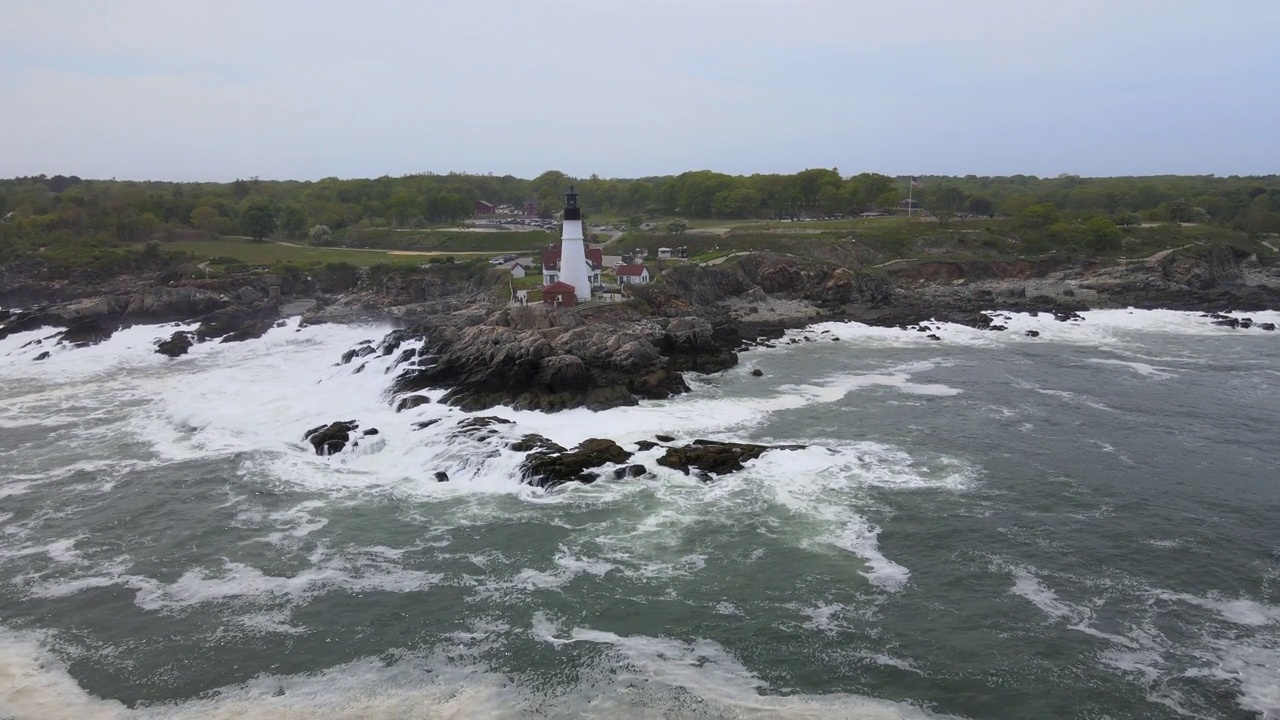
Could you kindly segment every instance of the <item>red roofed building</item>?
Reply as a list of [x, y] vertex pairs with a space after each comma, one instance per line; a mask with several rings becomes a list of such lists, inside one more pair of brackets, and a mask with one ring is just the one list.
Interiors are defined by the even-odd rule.
[[650, 280], [650, 276], [646, 267], [642, 265], [621, 265], [616, 268], [616, 273], [619, 285], [630, 284], [647, 284]]
[[496, 213], [496, 206], [492, 203], [482, 200], [475, 200], [473, 203], [473, 214], [477, 216], [482, 216], [491, 215]]
[[557, 281], [547, 285], [543, 289], [543, 303], [561, 307], [574, 307], [576, 304], [576, 292], [573, 286], [561, 281]]
[[[557, 282], [560, 276], [560, 267], [561, 247], [557, 245], [543, 249], [542, 254], [543, 280], [547, 286]], [[603, 258], [603, 252], [601, 248], [586, 248], [585, 253], [589, 269], [589, 280], [593, 286], [599, 285], [604, 263]]]

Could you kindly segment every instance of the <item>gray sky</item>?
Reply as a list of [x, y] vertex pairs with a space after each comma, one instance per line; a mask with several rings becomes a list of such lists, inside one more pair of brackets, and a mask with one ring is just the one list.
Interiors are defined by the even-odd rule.
[[1280, 3], [1276, 0], [612, 0], [253, 0], [5, 0], [0, 18], [0, 176], [38, 173], [138, 179], [204, 180], [363, 177], [430, 171], [533, 175], [552, 168], [576, 175], [631, 177], [706, 168], [731, 173], [792, 172], [809, 167], [910, 174], [1258, 174], [1280, 172]]

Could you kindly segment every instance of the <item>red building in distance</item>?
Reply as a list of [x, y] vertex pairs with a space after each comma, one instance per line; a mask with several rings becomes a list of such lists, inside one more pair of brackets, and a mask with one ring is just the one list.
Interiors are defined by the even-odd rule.
[[544, 304], [562, 307], [572, 307], [576, 306], [576, 293], [574, 287], [562, 281], [557, 281], [543, 288], [543, 297], [542, 301]]

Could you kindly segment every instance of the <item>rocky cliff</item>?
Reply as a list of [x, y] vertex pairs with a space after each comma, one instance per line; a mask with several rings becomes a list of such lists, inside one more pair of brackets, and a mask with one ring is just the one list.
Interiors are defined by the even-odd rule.
[[737, 355], [716, 342], [711, 324], [701, 317], [597, 322], [575, 310], [507, 306], [485, 315], [476, 310], [435, 317], [387, 336], [382, 346], [395, 347], [406, 340], [422, 340], [421, 349], [393, 383], [391, 393], [398, 395], [433, 388], [447, 388], [441, 400], [471, 411], [508, 404], [519, 409], [554, 411], [576, 407], [602, 409], [635, 403], [642, 398], [663, 398], [689, 391], [681, 372], [714, 372], [737, 364]]

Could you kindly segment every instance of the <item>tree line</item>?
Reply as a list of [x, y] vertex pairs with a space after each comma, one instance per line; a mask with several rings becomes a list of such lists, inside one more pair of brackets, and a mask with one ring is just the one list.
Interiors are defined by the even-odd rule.
[[543, 217], [550, 217], [561, 207], [563, 191], [571, 184], [580, 192], [587, 214], [702, 219], [774, 218], [898, 211], [910, 193], [924, 213], [944, 223], [958, 215], [1016, 217], [1029, 226], [1049, 227], [1066, 222], [1081, 224], [1101, 216], [1120, 226], [1149, 222], [1200, 222], [1252, 232], [1280, 232], [1280, 177], [1155, 176], [1106, 178], [1010, 176], [923, 177], [919, 189], [910, 189], [909, 178], [870, 173], [845, 175], [836, 169], [809, 169], [793, 174], [729, 175], [700, 169], [673, 176], [630, 179], [576, 178], [551, 170], [531, 179], [494, 175], [427, 174], [361, 179], [305, 181], [236, 180], [230, 183], [135, 182], [46, 175], [0, 180], [0, 241], [13, 248], [32, 238], [47, 244], [86, 242], [135, 243], [155, 238], [181, 238], [192, 234], [306, 237], [317, 225], [335, 231], [351, 227], [419, 227], [456, 223], [471, 215], [474, 200], [519, 206], [532, 199]]

